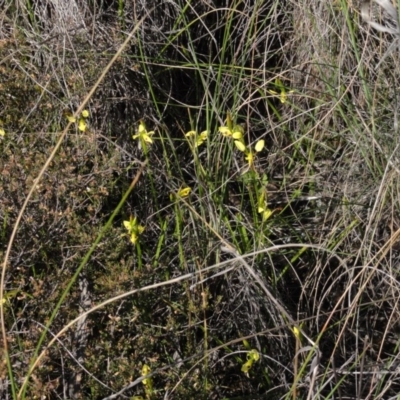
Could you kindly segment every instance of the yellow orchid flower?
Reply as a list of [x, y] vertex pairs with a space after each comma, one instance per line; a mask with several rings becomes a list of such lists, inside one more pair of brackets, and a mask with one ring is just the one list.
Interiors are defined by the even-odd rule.
[[[249, 167], [252, 167], [254, 163], [255, 155], [251, 150], [248, 150], [246, 154], [246, 155], [245, 159], [248, 161]], [[265, 141], [263, 140], [259, 140], [256, 144], [254, 150], [255, 148], [255, 152], [258, 153], [262, 151], [265, 145]]]
[[[147, 364], [143, 364], [142, 371], [141, 370], [142, 376], [146, 376], [146, 375], [150, 374], [151, 370], [149, 366]], [[145, 386], [151, 385], [151, 378], [147, 378], [142, 380], [143, 385], [147, 385]]]
[[[280, 100], [283, 105], [287, 100], [287, 94], [286, 90], [282, 82], [278, 77], [276, 80], [275, 78], [275, 86], [279, 91], [280, 93], [274, 90], [268, 90], [269, 93], [274, 95], [277, 96], [279, 95]], [[294, 93], [294, 90], [290, 90], [288, 93]]]
[[[78, 128], [81, 132], [85, 132], [87, 129], [87, 124], [85, 120], [89, 117], [89, 113], [87, 110], [83, 110], [81, 116], [78, 121]], [[67, 111], [64, 111], [64, 115], [67, 119], [69, 122], [73, 123], [77, 122], [77, 120], [69, 110], [65, 110]]]
[[136, 217], [131, 216], [129, 220], [130, 221], [123, 221], [123, 223], [128, 232], [128, 234], [130, 237], [131, 242], [135, 245], [140, 235], [145, 229], [143, 226], [139, 225], [139, 224]]
[[191, 192], [191, 188], [189, 187], [182, 187], [182, 188], [177, 191], [179, 192], [174, 193], [170, 193], [170, 200], [172, 201], [176, 200], [180, 198], [185, 198], [189, 196]]
[[196, 147], [198, 147], [205, 142], [208, 136], [208, 130], [205, 130], [204, 132], [203, 130], [197, 138], [196, 143]]
[[140, 121], [137, 133], [131, 137], [135, 140], [135, 139], [139, 139], [139, 144], [140, 148], [143, 148], [145, 152], [147, 149], [147, 145], [145, 144], [152, 144], [154, 140], [150, 137], [154, 134], [154, 131], [147, 131], [145, 125], [143, 121]]
[[[150, 377], [142, 380], [142, 384], [144, 385], [146, 394], [146, 398], [148, 398], [148, 399], [153, 397], [153, 381], [151, 377]], [[141, 375], [144, 376], [145, 376], [151, 373], [151, 371], [150, 367], [146, 364], [144, 364], [141, 371]]]
[[79, 121], [78, 125], [78, 129], [82, 132], [85, 132], [87, 128], [87, 126], [86, 122], [84, 118], [80, 118]]
[[184, 198], [188, 196], [189, 196], [190, 192], [191, 192], [191, 188], [189, 187], [185, 187], [181, 189], [180, 189], [177, 194], [179, 197]]
[[73, 123], [76, 122], [76, 118], [73, 115], [69, 110], [65, 110], [64, 113], [64, 115], [68, 121], [69, 122]]
[[192, 130], [185, 134], [186, 137], [190, 138], [194, 138], [195, 147], [198, 147], [203, 144], [206, 140], [210, 131], [206, 130], [202, 131], [199, 135], [196, 131]]
[[4, 120], [0, 119], [0, 138], [4, 138], [6, 134], [5, 130], [3, 128], [3, 121]]
[[154, 134], [154, 131], [147, 131], [145, 125], [143, 121], [141, 121], [139, 125], [138, 131], [139, 132], [131, 137], [134, 139], [140, 139], [148, 143], [152, 144], [153, 142], [152, 137], [150, 136]]
[[258, 209], [258, 213], [261, 214], [262, 214], [262, 221], [264, 222], [268, 220], [271, 216], [273, 213], [273, 211], [268, 208], [259, 207]]
[[251, 349], [247, 354], [247, 359], [246, 363], [243, 364], [241, 370], [243, 372], [248, 376], [248, 373], [252, 366], [254, 362], [259, 360], [260, 356], [257, 350], [255, 349]]
[[248, 163], [250, 168], [251, 167], [253, 166], [255, 157], [253, 152], [250, 151], [246, 154], [245, 159]]
[[262, 214], [262, 221], [264, 222], [268, 220], [274, 212], [268, 207], [267, 200], [267, 191], [265, 187], [258, 198], [258, 209], [257, 209], [259, 214]]
[[223, 136], [228, 137], [232, 137], [232, 138], [241, 140], [243, 137], [243, 128], [239, 125], [235, 125], [231, 130], [229, 127], [225, 126], [219, 127], [219, 131]]
[[246, 146], [244, 139], [244, 128], [239, 125], [235, 125], [232, 129], [232, 124], [229, 112], [227, 115], [227, 126], [223, 126], [219, 127], [219, 131], [223, 136], [232, 138], [237, 149], [245, 154], [245, 159], [248, 163], [250, 168], [254, 165], [255, 154], [262, 151], [265, 145], [265, 140], [258, 140], [254, 148], [255, 153], [249, 148], [251, 147]]

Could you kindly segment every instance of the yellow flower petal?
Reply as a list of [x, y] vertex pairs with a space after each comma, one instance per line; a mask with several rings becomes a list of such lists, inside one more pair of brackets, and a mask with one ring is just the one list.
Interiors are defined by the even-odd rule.
[[219, 131], [223, 136], [228, 137], [232, 136], [232, 131], [227, 127], [219, 127]]
[[149, 374], [151, 370], [149, 366], [146, 364], [144, 364], [142, 368], [142, 376], [145, 376]]
[[129, 236], [130, 234], [130, 239], [132, 243], [136, 243], [137, 240], [140, 234], [142, 234], [145, 229], [146, 228], [138, 224], [137, 218], [131, 216], [129, 221], [123, 221], [124, 226], [128, 231]]
[[68, 121], [72, 123], [76, 122], [76, 118], [72, 116], [74, 115], [71, 114], [67, 114], [66, 117]]
[[146, 143], [148, 143], [152, 144], [153, 142], [153, 141], [148, 134], [144, 134], [143, 133], [142, 138]]
[[[143, 364], [142, 371], [141, 370], [142, 376], [146, 376], [146, 375], [150, 374], [151, 370], [149, 366], [147, 364]], [[146, 378], [148, 379], [143, 379], [142, 383], [145, 385], [147, 385], [151, 384], [151, 378]]]
[[191, 137], [196, 136], [196, 131], [192, 130], [188, 132], [184, 135], [187, 137]]
[[139, 139], [139, 147], [141, 147], [145, 148], [147, 147], [143, 144], [146, 143], [152, 144], [153, 140], [150, 136], [154, 134], [154, 131], [147, 131], [145, 125], [143, 121], [142, 120], [139, 124], [138, 130], [136, 134], [132, 135], [132, 137], [135, 141], [135, 139]]
[[88, 118], [89, 117], [89, 113], [88, 110], [83, 110], [82, 113], [82, 117], [84, 118]]
[[252, 349], [248, 354], [247, 356], [249, 360], [258, 361], [260, 357], [259, 353], [256, 349]]
[[204, 131], [202, 132], [201, 132], [196, 141], [196, 147], [200, 146], [202, 144], [206, 141], [208, 135], [208, 131]]
[[238, 140], [235, 140], [235, 145], [239, 151], [244, 152], [246, 151], [246, 146], [243, 144], [244, 143]]
[[254, 160], [254, 154], [251, 152], [247, 153], [247, 154], [245, 158], [248, 162], [250, 167], [251, 165], [252, 167]]
[[140, 122], [138, 130], [138, 133], [139, 135], [143, 133], [146, 133], [146, 129], [144, 123], [142, 122]]
[[292, 329], [293, 332], [296, 338], [299, 340], [301, 339], [301, 333], [298, 327], [294, 326]]
[[0, 136], [3, 137], [5, 136], [5, 133], [4, 129], [0, 128]]
[[252, 366], [253, 362], [253, 361], [249, 359], [246, 363], [242, 365], [241, 370], [243, 372], [246, 374], [248, 374], [248, 372]]
[[204, 140], [200, 137], [198, 138], [197, 139], [195, 145], [195, 147], [198, 147], [202, 145], [203, 144], [205, 140]]
[[265, 145], [265, 141], [264, 140], [260, 140], [256, 143], [255, 148], [256, 152], [258, 152], [262, 151]]
[[235, 139], [239, 140], [243, 138], [243, 136], [242, 132], [238, 131], [234, 131], [232, 134], [232, 137]]
[[137, 244], [136, 243], [138, 239], [138, 235], [135, 233], [131, 233], [130, 238], [130, 239], [133, 244]]
[[182, 197], [182, 198], [186, 197], [190, 194], [191, 190], [191, 188], [190, 187], [186, 187], [181, 189], [178, 191], [178, 196]]
[[84, 119], [82, 117], [79, 121], [78, 128], [80, 131], [85, 132], [87, 127], [87, 126]]

